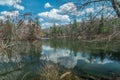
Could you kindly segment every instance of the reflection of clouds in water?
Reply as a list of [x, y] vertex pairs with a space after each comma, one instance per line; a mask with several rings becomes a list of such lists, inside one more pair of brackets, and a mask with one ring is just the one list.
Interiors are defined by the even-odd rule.
[[[43, 45], [42, 48], [42, 54], [41, 52], [42, 56], [40, 59], [54, 62], [55, 63], [59, 63], [64, 66], [69, 68], [73, 68], [77, 63], [78, 60], [80, 60], [84, 61], [88, 63], [95, 64], [99, 64], [103, 65], [101, 64], [113, 63], [113, 61], [105, 58], [105, 60], [104, 58], [102, 62], [101, 60], [98, 56], [98, 58], [93, 58], [95, 57], [90, 58], [90, 55], [92, 54], [84, 53], [84, 54], [80, 52], [79, 51], [75, 57], [74, 54], [74, 53], [67, 49], [56, 49], [52, 48], [49, 46], [47, 46]], [[19, 53], [15, 53], [13, 54], [12, 55], [10, 59], [9, 59], [8, 55], [3, 54], [5, 55], [2, 55], [1, 53], [0, 58], [0, 62], [18, 62], [22, 61], [22, 57]]]
[[98, 64], [102, 64], [113, 63], [113, 61], [106, 59], [105, 58], [103, 62], [99, 61], [98, 60]]
[[70, 55], [70, 51], [69, 50], [65, 50], [59, 49], [53, 50], [55, 49], [48, 46], [42, 46], [43, 50], [42, 52], [42, 56], [41, 59], [44, 59], [52, 61], [55, 63], [58, 63], [58, 58], [63, 57], [69, 56]]
[[[77, 58], [78, 60], [82, 60], [88, 63], [91, 63], [88, 58], [89, 58], [89, 55], [85, 54], [84, 55], [83, 57], [82, 53], [77, 53]], [[94, 61], [94, 60], [93, 59], [93, 61]], [[92, 61], [92, 63], [93, 63], [93, 62]]]
[[82, 60], [88, 63], [95, 64], [93, 63], [98, 64], [103, 64], [112, 63], [114, 62], [108, 59], [104, 59], [102, 62], [100, 58], [92, 58], [92, 62], [91, 63], [89, 59], [90, 55], [84, 55], [83, 57], [81, 53], [78, 53], [77, 55], [77, 59], [80, 60]]
[[[42, 55], [41, 59], [45, 59], [45, 60], [54, 62], [55, 63], [60, 63], [58, 64], [65, 66], [63, 67], [72, 68], [77, 64], [77, 60], [73, 54], [71, 56], [70, 51], [71, 50], [59, 49], [54, 50], [54, 48], [51, 48], [47, 46], [42, 46], [43, 50], [42, 54], [43, 56]], [[46, 54], [46, 52], [47, 52], [47, 53]]]
[[51, 46], [42, 46], [42, 49], [45, 51], [49, 51], [55, 49], [50, 47]]
[[111, 63], [113, 62], [107, 59], [104, 59], [103, 62], [99, 59], [101, 58], [96, 58], [92, 57], [90, 60], [90, 55], [88, 54], [84, 54], [84, 57], [83, 54], [79, 52], [78, 54], [77, 52], [77, 56], [73, 56], [75, 55], [69, 51], [71, 50], [59, 49], [54, 50], [54, 48], [52, 48], [49, 46], [42, 46], [43, 50], [42, 55], [44, 55], [40, 58], [48, 61], [51, 61], [55, 63], [60, 63], [58, 64], [62, 65], [67, 68], [74, 68], [76, 65], [78, 60], [80, 60], [84, 61], [88, 63], [95, 64], [104, 64]]
[[7, 62], [5, 63], [12, 62], [20, 62], [22, 59], [20, 55], [18, 54], [12, 54], [12, 55], [9, 59], [8, 55], [4, 54], [6, 55], [0, 55], [0, 62]]
[[67, 57], [63, 57], [59, 58], [59, 62], [61, 66], [62, 65], [67, 68], [74, 68], [77, 64], [77, 58], [73, 56], [69, 56]]
[[4, 55], [0, 56], [0, 62], [9, 62], [8, 56], [5, 55], [3, 56]]

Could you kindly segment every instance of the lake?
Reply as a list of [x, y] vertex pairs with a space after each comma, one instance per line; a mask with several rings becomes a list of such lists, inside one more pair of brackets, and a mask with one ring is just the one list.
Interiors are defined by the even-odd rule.
[[4, 49], [0, 50], [0, 80], [39, 80], [33, 78], [37, 78], [42, 75], [47, 75], [48, 72], [52, 74], [53, 73], [59, 72], [59, 74], [62, 74], [69, 71], [70, 72], [71, 72], [78, 76], [83, 76], [90, 75], [98, 77], [102, 76], [103, 77], [111, 77], [115, 76], [120, 77], [120, 42], [116, 41], [108, 42], [87, 42], [78, 40], [62, 39], [64, 40], [58, 39], [60, 40], [43, 39], [45, 40], [37, 41], [31, 41], [33, 42], [27, 41], [21, 41], [11, 42], [11, 44], [15, 44]]

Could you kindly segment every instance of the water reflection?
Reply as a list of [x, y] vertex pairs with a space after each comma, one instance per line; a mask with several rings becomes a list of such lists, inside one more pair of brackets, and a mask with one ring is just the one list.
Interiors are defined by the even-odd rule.
[[52, 68], [57, 68], [55, 67], [56, 65], [58, 69], [59, 67], [63, 67], [66, 69], [72, 69], [74, 72], [79, 73], [83, 72], [92, 74], [107, 75], [116, 74], [120, 74], [120, 50], [120, 44], [119, 46], [117, 42], [111, 42], [108, 44], [105, 42], [83, 42], [76, 40], [45, 40], [41, 41], [32, 41], [34, 42], [22, 41], [14, 42], [12, 43], [16, 43], [16, 45], [3, 49], [5, 50], [0, 50], [0, 80], [20, 80], [24, 78], [28, 79], [29, 80], [28, 78], [38, 77], [42, 75], [40, 74], [45, 71], [42, 70], [47, 67], [48, 68], [52, 66]]
[[52, 48], [49, 46], [42, 46], [43, 52], [42, 50], [42, 55], [41, 59], [45, 59], [45, 60], [54, 62], [55, 63], [59, 63], [61, 65], [65, 66], [67, 68], [74, 68], [74, 67], [77, 63], [77, 59], [71, 51], [66, 49], [56, 49]]
[[43, 48], [42, 54], [43, 56], [40, 58], [46, 57], [47, 59], [45, 60], [51, 61], [60, 65], [64, 66], [66, 68], [70, 68], [75, 69], [79, 74], [79, 69], [87, 73], [92, 73], [101, 75], [116, 74], [120, 74], [120, 53], [119, 49], [120, 47], [119, 43], [115, 42], [109, 42], [111, 43], [105, 42], [83, 42], [75, 40], [50, 40], [48, 41], [44, 41], [43, 44], [42, 48]]
[[37, 42], [28, 42], [24, 41], [26, 42], [21, 41], [23, 42], [18, 42], [16, 43], [17, 45], [7, 48], [6, 48], [3, 50], [2, 50], [0, 54], [1, 54], [0, 57], [0, 80], [22, 80], [22, 78], [23, 78], [25, 74], [29, 72], [31, 74], [35, 72], [36, 67], [40, 67], [37, 65], [41, 65], [39, 63], [40, 61], [39, 60], [41, 56], [41, 50], [42, 52], [41, 45], [42, 45], [40, 40], [40, 42], [35, 41]]
[[83, 42], [76, 40], [77, 41], [73, 40], [75, 41], [71, 40], [57, 40], [53, 41], [55, 40], [52, 40], [42, 43], [47, 46], [45, 48], [43, 45], [43, 48], [47, 49], [48, 46], [49, 50], [46, 51], [49, 51], [53, 49], [56, 50], [56, 49], [59, 51], [54, 51], [58, 53], [59, 52], [63, 50], [67, 50], [70, 52], [61, 52], [61, 54], [64, 53], [64, 54], [68, 53], [72, 53], [75, 57], [76, 55], [77, 57], [78, 53], [82, 55], [79, 56], [82, 56], [86, 58], [88, 58], [88, 60], [92, 63], [93, 60], [91, 59], [97, 59], [99, 58], [101, 62], [104, 62], [104, 59], [107, 59], [117, 61], [119, 62], [120, 60], [120, 56], [119, 52], [120, 54], [120, 48], [119, 50], [120, 46], [119, 43], [115, 42], [110, 42], [109, 44], [106, 42]]

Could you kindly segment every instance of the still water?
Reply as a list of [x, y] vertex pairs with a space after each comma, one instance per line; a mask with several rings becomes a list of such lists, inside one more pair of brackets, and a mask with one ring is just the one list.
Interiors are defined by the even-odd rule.
[[79, 75], [84, 75], [88, 74], [96, 76], [114, 76], [112, 75], [120, 76], [120, 42], [115, 41], [111, 42], [85, 42], [77, 40], [51, 40], [47, 39], [47, 40], [36, 41], [30, 42], [26, 41], [22, 41], [12, 42], [11, 44], [15, 43], [15, 45], [10, 46], [3, 50], [0, 50], [0, 80], [24, 80], [23, 78], [27, 77], [26, 80], [28, 77], [28, 80], [31, 78], [40, 76], [42, 73], [44, 68], [49, 66], [56, 66], [52, 68], [52, 69], [58, 68], [62, 71], [63, 70], [70, 70], [75, 73]]

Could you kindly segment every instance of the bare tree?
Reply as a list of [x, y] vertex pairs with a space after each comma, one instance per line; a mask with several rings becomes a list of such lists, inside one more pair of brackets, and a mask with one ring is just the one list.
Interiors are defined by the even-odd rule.
[[[116, 13], [116, 15], [120, 18], [120, 0], [84, 0], [84, 1], [83, 0], [79, 0], [79, 3], [77, 3], [78, 4], [78, 9], [82, 9], [85, 8], [86, 6], [89, 6], [89, 5], [94, 4], [95, 5], [97, 3], [103, 2], [103, 3], [108, 2], [109, 4], [105, 4], [106, 6], [112, 7]], [[79, 3], [80, 3], [80, 4]], [[102, 5], [102, 4], [101, 5]], [[110, 6], [111, 5], [111, 6]]]

